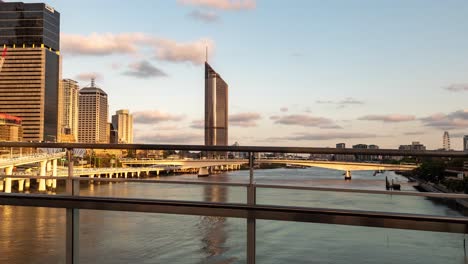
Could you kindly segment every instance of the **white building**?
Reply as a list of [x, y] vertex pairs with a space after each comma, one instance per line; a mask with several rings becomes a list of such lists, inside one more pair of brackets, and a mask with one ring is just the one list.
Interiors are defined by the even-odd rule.
[[79, 87], [77, 82], [73, 80], [69, 79], [63, 79], [62, 82], [62, 99], [61, 124], [62, 141], [69, 141], [78, 142], [78, 115]]
[[112, 124], [115, 130], [117, 131], [118, 143], [129, 144], [133, 143], [133, 117], [130, 113], [129, 115], [129, 110], [123, 109], [124, 110], [120, 110], [116, 111], [116, 114], [112, 116]]
[[79, 118], [78, 141], [81, 143], [108, 143], [108, 137], [107, 133], [108, 127], [108, 96], [103, 90], [95, 86], [94, 80], [92, 80], [91, 86], [83, 88], [79, 91]]

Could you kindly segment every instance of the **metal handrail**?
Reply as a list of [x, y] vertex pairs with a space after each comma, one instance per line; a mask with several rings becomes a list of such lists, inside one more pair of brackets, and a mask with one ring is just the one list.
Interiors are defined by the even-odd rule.
[[436, 157], [453, 157], [468, 158], [468, 152], [458, 151], [423, 150], [408, 150], [386, 149], [361, 149], [339, 148], [296, 147], [264, 146], [217, 146], [195, 145], [153, 144], [101, 144], [79, 143], [50, 143], [28, 142], [0, 142], [0, 147], [50, 148], [81, 149], [120, 149], [143, 150], [181, 150], [204, 151], [219, 151], [242, 152], [264, 152], [287, 153], [331, 154], [355, 155], [359, 154], [366, 155], [401, 156]]
[[89, 197], [62, 195], [56, 196], [46, 195], [0, 194], [0, 204], [16, 206], [46, 207], [59, 208], [117, 211], [175, 214], [229, 217], [236, 218], [243, 218], [254, 217], [255, 219], [285, 221], [304, 222], [358, 226], [390, 228], [455, 233], [468, 233], [468, 217], [439, 216], [398, 213], [376, 212], [340, 209], [311, 208], [286, 206], [254, 205], [242, 204], [163, 200], [104, 197]]

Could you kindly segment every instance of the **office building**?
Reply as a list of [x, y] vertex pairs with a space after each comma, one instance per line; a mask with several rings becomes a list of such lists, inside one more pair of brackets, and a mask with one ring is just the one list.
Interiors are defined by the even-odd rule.
[[464, 151], [468, 151], [468, 135], [465, 135], [463, 138], [463, 149]]
[[443, 149], [447, 151], [449, 151], [451, 149], [450, 142], [450, 137], [448, 132], [446, 131], [445, 130], [443, 137]]
[[133, 143], [133, 117], [129, 112], [129, 110], [122, 109], [124, 110], [120, 110], [116, 111], [116, 114], [112, 116], [112, 123], [113, 127], [117, 132], [117, 139], [118, 137], [117, 143], [129, 144]]
[[62, 110], [61, 123], [62, 127], [61, 131], [62, 135], [62, 142], [78, 142], [78, 105], [79, 87], [77, 82], [73, 80], [69, 79], [63, 79], [62, 82]]
[[81, 143], [109, 143], [108, 122], [108, 96], [103, 90], [95, 86], [94, 80], [92, 80], [90, 86], [79, 90], [79, 103], [78, 110], [79, 108], [78, 129], [78, 141]]
[[214, 71], [210, 65], [206, 62], [205, 65], [205, 145], [221, 145], [225, 146], [228, 145], [228, 84], [223, 80], [219, 74]]
[[417, 141], [413, 141], [411, 145], [401, 145], [399, 146], [399, 150], [426, 150], [426, 147], [424, 145]]
[[20, 118], [6, 114], [0, 114], [0, 141], [17, 142], [22, 141], [23, 134], [22, 133], [22, 121]]
[[0, 48], [7, 48], [4, 65], [0, 72], [0, 112], [19, 117], [22, 121], [23, 135], [23, 141], [60, 141], [61, 94], [60, 89], [61, 72], [60, 61], [60, 14], [48, 5], [39, 3], [0, 2]]

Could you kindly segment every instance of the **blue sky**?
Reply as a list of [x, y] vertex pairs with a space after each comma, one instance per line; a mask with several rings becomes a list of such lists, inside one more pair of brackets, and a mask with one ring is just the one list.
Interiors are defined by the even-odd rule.
[[393, 148], [419, 140], [432, 149], [441, 148], [443, 131], [448, 130], [452, 136], [452, 148], [462, 149], [461, 137], [468, 129], [468, 110], [465, 112], [468, 87], [468, 1], [402, 0], [383, 1], [367, 0], [356, 1], [202, 0], [64, 1], [46, 2], [61, 13], [63, 77], [78, 79], [83, 86], [89, 83], [85, 77], [94, 74], [98, 76], [98, 85], [108, 92], [111, 112], [125, 107], [136, 115], [135, 134], [137, 142], [156, 143], [203, 143], [203, 130], [199, 128], [199, 121], [203, 119], [204, 88], [203, 69], [204, 47], [209, 45], [209, 62], [230, 86], [230, 143], [237, 141], [242, 145], [334, 146], [337, 142], [345, 142], [348, 146], [359, 143], [376, 144], [386, 148]]

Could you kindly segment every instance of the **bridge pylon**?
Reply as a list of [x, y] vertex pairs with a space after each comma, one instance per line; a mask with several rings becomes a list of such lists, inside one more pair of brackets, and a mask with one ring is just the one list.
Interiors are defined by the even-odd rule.
[[345, 175], [345, 180], [351, 180], [352, 179], [352, 175], [350, 170], [347, 170], [344, 175]]

